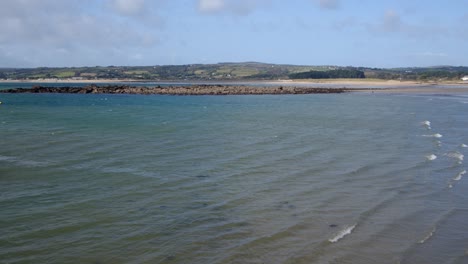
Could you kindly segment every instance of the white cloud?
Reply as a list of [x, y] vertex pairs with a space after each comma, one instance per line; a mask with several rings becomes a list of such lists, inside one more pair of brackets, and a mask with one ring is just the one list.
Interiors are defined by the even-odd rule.
[[198, 11], [202, 13], [208, 14], [229, 13], [237, 15], [247, 15], [259, 8], [267, 6], [272, 0], [198, 0]]
[[369, 32], [375, 34], [382, 34], [386, 35], [391, 34], [398, 34], [403, 35], [410, 38], [417, 39], [425, 39], [425, 38], [433, 40], [451, 36], [453, 30], [446, 25], [429, 24], [421, 22], [419, 23], [409, 23], [401, 16], [396, 11], [392, 10], [387, 10], [384, 15], [379, 22], [372, 24], [367, 24], [366, 26]]
[[103, 11], [109, 15], [116, 15], [123, 19], [127, 19], [127, 22], [132, 23], [139, 23], [149, 28], [158, 28], [164, 25], [164, 21], [160, 15], [159, 9], [163, 6], [166, 0], [106, 0], [108, 4], [104, 6], [114, 12], [106, 12], [107, 10]]
[[198, 10], [201, 12], [207, 13], [216, 12], [222, 11], [225, 6], [225, 4], [224, 0], [199, 0], [198, 3]]
[[337, 9], [339, 6], [339, 0], [318, 0], [318, 3], [321, 8], [326, 9]]
[[10, 47], [6, 47], [6, 48], [0, 45], [0, 59], [1, 65], [0, 67], [16, 67], [19, 65], [31, 65], [31, 62], [25, 54], [23, 54], [19, 56], [15, 52], [14, 53]]
[[116, 16], [109, 8], [107, 0], [100, 2], [88, 0], [0, 0], [0, 45], [1, 49], [0, 58], [1, 66], [16, 64], [20, 66], [51, 66], [75, 62], [84, 64], [86, 60], [91, 62], [100, 60], [104, 63], [118, 57], [115, 52], [111, 53], [107, 50], [114, 47], [121, 50], [140, 49], [148, 49], [159, 44], [159, 23], [155, 14], [150, 20], [145, 20], [139, 17], [135, 18], [131, 15], [141, 12], [147, 12], [140, 9], [144, 1], [127, 1], [115, 2], [122, 13], [129, 16]]
[[385, 13], [383, 21], [381, 25], [381, 29], [386, 32], [396, 32], [408, 26], [402, 24], [401, 18], [396, 12], [392, 10], [389, 10]]
[[[120, 19], [105, 9], [106, 5], [98, 5], [95, 1], [85, 0], [1, 0], [0, 5], [0, 39], [0, 44], [11, 43], [20, 43], [24, 44], [30, 41], [35, 45], [45, 44], [59, 45], [67, 43], [71, 45], [108, 45], [112, 41], [114, 45], [129, 43], [137, 45], [143, 42], [147, 44], [151, 43], [151, 34], [158, 25], [156, 19], [150, 20], [154, 24], [148, 25], [137, 19]], [[146, 9], [144, 0], [112, 0], [116, 8], [124, 14], [136, 14]], [[88, 12], [90, 10], [104, 8], [98, 12]]]
[[145, 9], [146, 0], [110, 0], [110, 4], [113, 9], [120, 14], [126, 16], [133, 16], [141, 14]]

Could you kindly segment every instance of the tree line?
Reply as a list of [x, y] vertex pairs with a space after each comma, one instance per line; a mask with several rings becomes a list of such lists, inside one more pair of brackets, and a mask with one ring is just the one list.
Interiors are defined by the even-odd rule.
[[346, 78], [365, 78], [365, 75], [363, 71], [352, 69], [336, 69], [338, 70], [320, 71], [313, 71], [294, 73], [289, 75], [290, 80], [291, 79], [323, 79]]

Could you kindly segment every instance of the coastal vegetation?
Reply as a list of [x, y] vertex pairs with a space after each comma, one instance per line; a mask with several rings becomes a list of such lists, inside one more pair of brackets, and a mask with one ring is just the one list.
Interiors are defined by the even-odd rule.
[[347, 78], [352, 79], [357, 78], [361, 78], [359, 79], [365, 78], [365, 76], [364, 72], [359, 70], [353, 69], [336, 69], [338, 70], [320, 71], [312, 71], [296, 73], [290, 74], [289, 77], [291, 79], [326, 79]]
[[291, 65], [252, 62], [239, 63], [198, 64], [178, 65], [132, 66], [107, 66], [85, 67], [58, 67], [52, 68], [48, 67], [30, 68], [0, 68], [0, 80], [42, 80], [47, 79], [66, 80], [98, 80], [102, 79], [119, 80], [162, 81], [206, 81], [273, 80], [302, 79], [357, 78], [361, 79], [365, 78], [389, 80], [436, 81], [445, 80], [454, 81], [468, 75], [468, 67], [441, 66], [437, 67], [409, 68], [379, 68], [357, 67]]

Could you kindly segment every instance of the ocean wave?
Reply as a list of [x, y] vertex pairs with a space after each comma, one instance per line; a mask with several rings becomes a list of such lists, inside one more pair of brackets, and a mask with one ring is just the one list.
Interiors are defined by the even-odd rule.
[[421, 126], [422, 125], [429, 130], [431, 129], [431, 122], [426, 120], [426, 121], [421, 122]]
[[457, 162], [461, 164], [464, 159], [464, 155], [462, 153], [455, 151], [453, 152], [449, 152], [444, 154], [445, 156], [459, 160]]
[[458, 173], [455, 177], [450, 180], [448, 184], [448, 188], [452, 189], [455, 182], [456, 181], [460, 181], [462, 178], [465, 173], [466, 175], [466, 170], [461, 171], [463, 172]]
[[7, 156], [0, 155], [0, 161], [10, 161], [15, 160], [15, 157]]
[[425, 237], [418, 242], [419, 244], [423, 244], [424, 243], [432, 237], [436, 230], [436, 227], [434, 227]]
[[421, 135], [424, 137], [441, 138], [444, 136], [438, 133], [434, 133], [436, 134], [428, 135]]
[[461, 144], [460, 147], [464, 148], [468, 148], [468, 145], [464, 144]]
[[356, 227], [356, 223], [355, 225], [349, 226], [345, 228], [344, 229], [339, 231], [335, 236], [329, 239], [329, 242], [334, 243], [338, 242], [340, 240], [346, 236], [346, 235], [351, 234], [355, 227]]
[[430, 161], [437, 159], [437, 156], [433, 154], [429, 155], [428, 156], [427, 154], [426, 159]]
[[461, 172], [452, 180], [456, 181], [460, 181], [463, 175], [466, 174], [467, 171], [465, 170]]
[[51, 164], [49, 162], [45, 162], [29, 160], [23, 160], [13, 156], [6, 156], [0, 155], [0, 161], [4, 161], [8, 162], [22, 166], [31, 167], [43, 167], [49, 165]]

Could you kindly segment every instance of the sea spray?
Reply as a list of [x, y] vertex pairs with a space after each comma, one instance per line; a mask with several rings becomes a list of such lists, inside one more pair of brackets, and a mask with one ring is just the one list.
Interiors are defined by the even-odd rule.
[[426, 158], [427, 160], [432, 161], [438, 158], [437, 157], [437, 156], [433, 154], [429, 155], [427, 155]]

